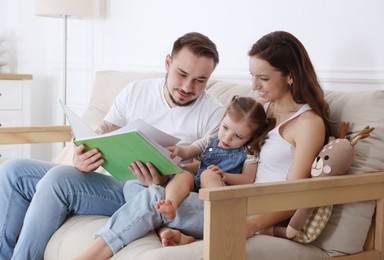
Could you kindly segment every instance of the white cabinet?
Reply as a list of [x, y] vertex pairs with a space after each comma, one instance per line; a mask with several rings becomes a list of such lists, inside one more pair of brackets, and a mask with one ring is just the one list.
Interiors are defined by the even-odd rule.
[[[31, 87], [32, 75], [24, 74], [0, 74], [0, 127], [27, 126], [31, 125]], [[0, 161], [5, 159], [19, 157], [30, 158], [31, 149], [30, 145], [0, 145]]]

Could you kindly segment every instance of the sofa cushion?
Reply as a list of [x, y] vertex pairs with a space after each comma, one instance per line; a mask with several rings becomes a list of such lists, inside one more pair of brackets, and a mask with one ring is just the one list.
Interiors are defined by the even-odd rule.
[[362, 202], [339, 205], [335, 205], [333, 208], [332, 214], [328, 222], [320, 236], [314, 241], [311, 244], [322, 249], [331, 256], [338, 256], [341, 254], [354, 254], [362, 251], [367, 237], [368, 232], [372, 222], [372, 217], [374, 213], [375, 204], [372, 200], [367, 202]]
[[334, 120], [332, 127], [334, 135], [344, 120], [350, 122], [350, 131], [355, 134], [368, 125], [376, 128], [370, 137], [359, 141], [355, 146], [355, 158], [348, 172], [349, 173], [356, 173], [382, 171], [384, 170], [384, 161], [382, 155], [382, 149], [384, 142], [384, 107], [383, 103], [384, 97], [384, 90], [377, 90], [373, 91], [358, 91], [350, 92], [326, 91], [326, 98], [330, 106], [332, 120]]
[[220, 101], [223, 105], [228, 106], [232, 99], [234, 95], [243, 96], [247, 96], [256, 98], [257, 96], [255, 92], [251, 89], [249, 85], [245, 84], [240, 84], [219, 80], [210, 80], [207, 85], [207, 92], [209, 93]]
[[257, 235], [247, 240], [246, 249], [246, 259], [253, 260], [266, 260], [277, 259], [302, 260], [308, 260], [325, 259], [330, 257], [326, 252], [315, 246], [310, 244], [304, 244], [281, 238], [265, 235]]
[[[355, 146], [355, 158], [348, 172], [349, 174], [380, 171], [384, 171], [384, 161], [382, 158], [381, 150], [384, 145], [384, 91], [378, 90], [376, 91], [362, 91], [348, 92], [326, 91], [326, 98], [330, 106], [331, 117], [334, 121], [332, 125], [333, 134], [335, 135], [342, 122], [346, 121], [350, 122], [350, 127], [351, 133], [355, 134], [361, 130], [367, 125], [376, 128], [370, 137], [359, 141]], [[375, 206], [374, 202], [368, 201], [334, 206], [332, 214], [325, 228], [319, 238], [312, 243], [328, 252], [332, 256], [342, 254], [353, 254], [362, 251], [371, 224]]]
[[[52, 237], [49, 242], [43, 258], [49, 260], [61, 260], [72, 259], [85, 249], [94, 239], [94, 233], [102, 227], [104, 226], [108, 219], [108, 217], [102, 216], [88, 216], [83, 215], [79, 216], [74, 216], [69, 218]], [[203, 259], [202, 254], [203, 254], [202, 250], [203, 246], [201, 241], [188, 245], [176, 247], [162, 247], [160, 240], [155, 232], [149, 232], [146, 236], [131, 243], [118, 252], [112, 259], [118, 259], [131, 260], [144, 259], [148, 260], [152, 259], [161, 260], [177, 260], [181, 259], [190, 260]]]
[[83, 118], [89, 125], [94, 126], [98, 126], [102, 121], [104, 117], [111, 107], [115, 97], [127, 84], [133, 81], [142, 79], [164, 77], [164, 73], [129, 73], [117, 71], [101, 71], [96, 73], [95, 81], [92, 93], [89, 104], [83, 116]]
[[[72, 259], [76, 256], [93, 241], [95, 232], [107, 222], [108, 218], [104, 216], [75, 216], [68, 219], [58, 231], [54, 234], [49, 243], [45, 252], [44, 260], [61, 260]], [[203, 259], [203, 241], [198, 241], [188, 245], [173, 247], [162, 247], [159, 239], [155, 232], [150, 232], [144, 237], [133, 242], [125, 247], [110, 259], [117, 260], [135, 260], [139, 259], [152, 260], [196, 260]], [[275, 237], [258, 235], [247, 240], [247, 259], [255, 259], [256, 254], [258, 260], [282, 259], [322, 259], [327, 258], [327, 254], [317, 247], [310, 245], [304, 245], [288, 240]]]

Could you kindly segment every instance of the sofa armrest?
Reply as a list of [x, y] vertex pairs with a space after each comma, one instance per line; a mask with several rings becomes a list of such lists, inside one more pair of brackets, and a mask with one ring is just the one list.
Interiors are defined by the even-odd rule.
[[0, 127], [0, 144], [16, 144], [39, 143], [65, 142], [71, 140], [72, 136], [71, 130], [69, 126], [36, 126], [32, 127]]
[[369, 173], [339, 176], [297, 180], [286, 182], [265, 183], [205, 189], [200, 190], [199, 196], [204, 202], [204, 259], [246, 259], [246, 235], [245, 231], [246, 221], [245, 215], [264, 213], [294, 209], [372, 200], [376, 201], [375, 235], [372, 250], [382, 252], [383, 246], [383, 207], [384, 171], [375, 173]]

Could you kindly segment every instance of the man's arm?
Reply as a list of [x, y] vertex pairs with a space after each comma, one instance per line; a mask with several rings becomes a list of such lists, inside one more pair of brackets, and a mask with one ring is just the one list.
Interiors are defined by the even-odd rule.
[[120, 127], [107, 121], [103, 121], [101, 125], [96, 129], [96, 133], [99, 134], [103, 134], [114, 131], [120, 128]]

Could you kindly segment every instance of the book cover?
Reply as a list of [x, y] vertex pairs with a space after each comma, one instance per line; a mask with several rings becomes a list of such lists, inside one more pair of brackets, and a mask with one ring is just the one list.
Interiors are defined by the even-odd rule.
[[134, 175], [128, 168], [132, 161], [140, 161], [143, 163], [151, 162], [156, 168], [160, 174], [167, 175], [179, 173], [182, 171], [178, 164], [181, 160], [180, 156], [170, 160], [170, 152], [164, 147], [174, 145], [181, 139], [176, 138], [161, 131], [147, 124], [141, 120], [136, 120], [127, 126], [112, 132], [101, 135], [97, 135], [89, 126], [68, 107], [61, 102], [63, 108], [73, 132], [74, 138], [73, 142], [77, 145], [84, 144], [86, 147], [86, 151], [97, 147], [103, 155], [104, 163], [102, 167], [119, 180], [124, 180], [135, 179]]

